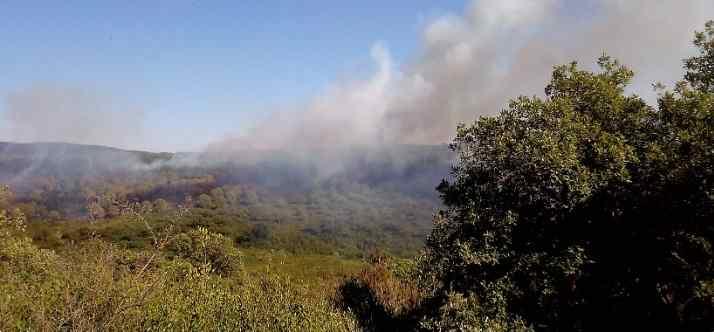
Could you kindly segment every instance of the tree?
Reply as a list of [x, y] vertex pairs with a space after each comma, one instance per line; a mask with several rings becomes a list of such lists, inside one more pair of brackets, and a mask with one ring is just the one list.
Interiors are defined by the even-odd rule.
[[214, 209], [215, 207], [213, 200], [210, 195], [205, 194], [201, 194], [198, 198], [198, 207], [205, 209]]
[[700, 55], [689, 58], [684, 61], [687, 70], [685, 78], [688, 83], [696, 89], [703, 91], [714, 92], [714, 21], [710, 21], [706, 23], [704, 31], [695, 33], [694, 45], [699, 49]]
[[87, 206], [88, 216], [89, 214], [90, 219], [94, 220], [101, 219], [105, 218], [106, 214], [106, 213], [104, 209], [99, 203], [95, 202], [90, 202]]
[[160, 198], [155, 200], [153, 204], [155, 208], [155, 210], [159, 213], [165, 213], [169, 211], [171, 207], [167, 201], [163, 199]]
[[171, 248], [178, 257], [189, 260], [193, 264], [209, 268], [211, 272], [224, 276], [226, 276], [239, 270], [241, 262], [241, 254], [233, 244], [231, 240], [220, 234], [210, 232], [205, 228], [200, 227], [185, 233], [181, 233], [174, 238], [171, 243]]
[[10, 204], [13, 200], [14, 196], [9, 187], [4, 185], [0, 185], [0, 209], [7, 209], [9, 208], [11, 204]]
[[258, 195], [256, 191], [249, 188], [245, 189], [244, 188], [241, 192], [240, 202], [245, 204], [248, 205], [255, 205], [259, 203], [259, 199]]
[[249, 234], [252, 241], [260, 242], [264, 242], [269, 241], [272, 237], [272, 230], [267, 225], [263, 224], [256, 224], [252, 229]]
[[240, 204], [241, 189], [239, 186], [235, 185], [234, 186], [224, 187], [224, 191], [226, 199], [226, 204], [227, 204], [232, 207], [237, 208]]
[[225, 193], [223, 189], [219, 187], [220, 188], [215, 188], [210, 191], [210, 195], [214, 203], [216, 209], [221, 209], [225, 208], [226, 204], [226, 198]]
[[148, 201], [142, 201], [141, 206], [141, 210], [145, 213], [149, 213], [153, 211], [154, 211], [154, 206], [152, 202]]
[[712, 56], [713, 23], [708, 23], [706, 32], [696, 34], [700, 56], [685, 60], [687, 75], [674, 91], [661, 92], [657, 109], [646, 104], [640, 97], [623, 93], [634, 72], [605, 56], [599, 59], [600, 72], [581, 71], [575, 63], [555, 68], [544, 99], [519, 97], [496, 117], [483, 117], [470, 126], [460, 125], [451, 148], [458, 153], [458, 161], [452, 171], [452, 178], [438, 186], [445, 208], [436, 219], [421, 269], [431, 282], [431, 303], [422, 326], [429, 329], [480, 328], [509, 330], [527, 326], [542, 330], [603, 330], [607, 329], [708, 330], [714, 317], [714, 253], [712, 249], [714, 234], [714, 109]]

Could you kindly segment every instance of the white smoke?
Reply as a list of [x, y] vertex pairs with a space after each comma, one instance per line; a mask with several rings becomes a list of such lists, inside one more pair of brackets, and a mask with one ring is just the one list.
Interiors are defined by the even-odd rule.
[[[714, 18], [714, 0], [475, 0], [461, 13], [437, 17], [423, 28], [419, 51], [404, 64], [395, 64], [386, 46], [378, 42], [370, 51], [377, 68], [369, 78], [337, 83], [307, 102], [273, 114], [252, 130], [210, 145], [208, 151], [255, 149], [284, 149], [354, 145], [439, 144], [448, 142], [460, 122], [468, 123], [483, 115], [493, 115], [503, 108], [511, 98], [521, 95], [541, 95], [554, 66], [575, 60], [589, 68], [604, 51], [637, 71], [631, 90], [653, 102], [652, 84], [659, 81], [670, 84], [682, 76], [681, 60], [694, 52], [690, 42], [694, 31], [702, 28], [705, 21]], [[28, 141], [55, 141], [128, 147], [145, 146], [143, 111], [116, 99], [88, 89], [53, 85], [35, 85], [5, 96], [5, 109], [0, 124], [0, 140]]]
[[438, 18], [426, 26], [423, 32], [421, 52], [402, 68], [394, 66], [388, 51], [381, 43], [371, 50], [378, 68], [371, 78], [333, 86], [297, 111], [278, 113], [245, 135], [212, 145], [210, 149], [277, 148], [291, 148], [303, 146], [382, 144], [437, 144], [449, 142], [458, 122], [470, 122], [483, 115], [493, 115], [505, 106], [510, 99], [520, 95], [541, 95], [554, 66], [576, 60], [588, 69], [604, 51], [634, 69], [637, 75], [631, 89], [651, 101], [654, 97], [651, 87], [654, 82], [672, 83], [682, 77], [682, 59], [692, 54], [691, 40], [694, 31], [702, 28], [705, 21], [714, 18], [714, 0], [605, 0], [579, 1], [553, 0], [480, 0], [474, 2], [460, 15], [449, 15]]
[[9, 140], [17, 142], [59, 142], [104, 145], [126, 148], [135, 147], [143, 142], [144, 111], [117, 98], [91, 89], [53, 84], [37, 84], [12, 92], [5, 96], [5, 109], [2, 120], [4, 131], [0, 136], [0, 140]]

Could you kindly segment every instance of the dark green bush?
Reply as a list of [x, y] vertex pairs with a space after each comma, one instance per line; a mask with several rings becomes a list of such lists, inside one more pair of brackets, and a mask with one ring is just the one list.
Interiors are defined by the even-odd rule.
[[714, 186], [714, 98], [710, 86], [713, 68], [694, 64], [714, 62], [714, 24], [709, 23], [705, 34], [697, 34], [701, 54], [697, 61], [687, 61], [690, 81], [683, 81], [672, 91], [662, 91], [656, 109], [637, 96], [624, 93], [634, 72], [605, 56], [599, 60], [601, 71], [595, 73], [579, 69], [575, 64], [556, 67], [544, 99], [519, 97], [496, 117], [483, 117], [470, 126], [460, 126], [452, 147], [459, 155], [450, 180], [439, 186], [446, 209], [437, 217], [422, 265], [423, 273], [433, 279], [431, 307], [423, 326], [428, 329], [483, 328], [509, 330], [524, 323], [538, 330], [606, 330], [610, 329], [711, 330], [713, 318], [711, 284], [714, 279]]

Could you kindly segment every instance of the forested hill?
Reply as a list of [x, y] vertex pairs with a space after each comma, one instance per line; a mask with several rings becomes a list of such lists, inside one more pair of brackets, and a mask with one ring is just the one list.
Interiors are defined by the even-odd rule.
[[174, 171], [178, 177], [212, 175], [219, 184], [242, 183], [268, 187], [280, 191], [299, 191], [324, 186], [339, 186], [347, 183], [383, 188], [422, 198], [434, 198], [434, 188], [448, 171], [452, 155], [446, 146], [399, 145], [384, 147], [360, 147], [283, 151], [263, 151], [249, 150], [226, 153], [213, 152], [205, 153], [160, 153], [124, 150], [111, 147], [62, 143], [20, 143], [0, 142], [0, 182], [9, 183], [21, 188], [30, 187], [37, 177], [50, 177], [59, 182], [72, 182], [91, 179], [117, 180], [116, 176], [132, 178], [157, 176]]
[[283, 151], [234, 151], [230, 153], [156, 153], [124, 150], [106, 147], [55, 143], [20, 144], [0, 142], [0, 183], [9, 184], [15, 194], [13, 205], [20, 208], [31, 221], [101, 219], [109, 220], [119, 216], [121, 203], [136, 202], [159, 209], [190, 205], [203, 211], [208, 225], [221, 218], [223, 224], [249, 226], [266, 225], [274, 232], [286, 231], [297, 232], [301, 238], [306, 236], [354, 248], [369, 246], [367, 239], [399, 252], [413, 252], [423, 241], [439, 203], [435, 188], [450, 169], [452, 154], [446, 146], [392, 146], [375, 148], [361, 147]]
[[174, 154], [169, 153], [157, 153], [138, 151], [129, 151], [103, 146], [60, 143], [20, 143], [0, 142], [0, 181], [20, 180], [21, 177], [48, 176], [63, 178], [89, 176], [105, 176], [113, 172], [121, 172], [145, 170], [150, 166], [159, 162], [171, 160]]

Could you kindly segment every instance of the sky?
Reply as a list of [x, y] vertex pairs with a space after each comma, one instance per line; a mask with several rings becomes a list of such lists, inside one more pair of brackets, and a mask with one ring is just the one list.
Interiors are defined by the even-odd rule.
[[412, 144], [444, 144], [450, 140], [458, 124], [495, 114], [517, 95], [542, 96], [553, 66], [574, 61], [593, 71], [596, 58], [606, 52], [632, 68], [636, 75], [627, 93], [637, 93], [654, 105], [653, 83], [660, 82], [670, 86], [682, 76], [682, 59], [694, 54], [691, 45], [692, 33], [714, 17], [714, 0], [447, 0], [335, 1], [319, 0], [287, 1], [206, 1], [166, 0], [144, 1], [22, 1], [10, 0], [0, 3], [0, 141], [59, 141], [155, 151], [233, 150], [247, 148], [271, 149], [335, 145]]
[[[141, 139], [99, 142], [130, 148], [156, 150], [191, 150], [227, 134], [250, 128], [276, 108], [306, 100], [332, 82], [373, 70], [369, 50], [376, 41], [387, 44], [395, 59], [402, 62], [418, 45], [419, 31], [430, 19], [448, 12], [460, 12], [466, 4], [462, 1], [401, 0], [397, 1], [200, 1], [170, 0], [162, 1], [9, 1], [0, 3], [0, 39], [4, 43], [0, 55], [0, 97], [21, 92], [39, 85], [47, 89], [80, 89], [86, 93], [108, 95], [140, 110], [142, 116], [127, 116], [140, 122], [132, 125], [144, 127]], [[9, 106], [4, 101], [0, 106], [1, 114]], [[140, 131], [127, 129], [132, 135]], [[0, 114], [0, 130], [4, 120]]]

